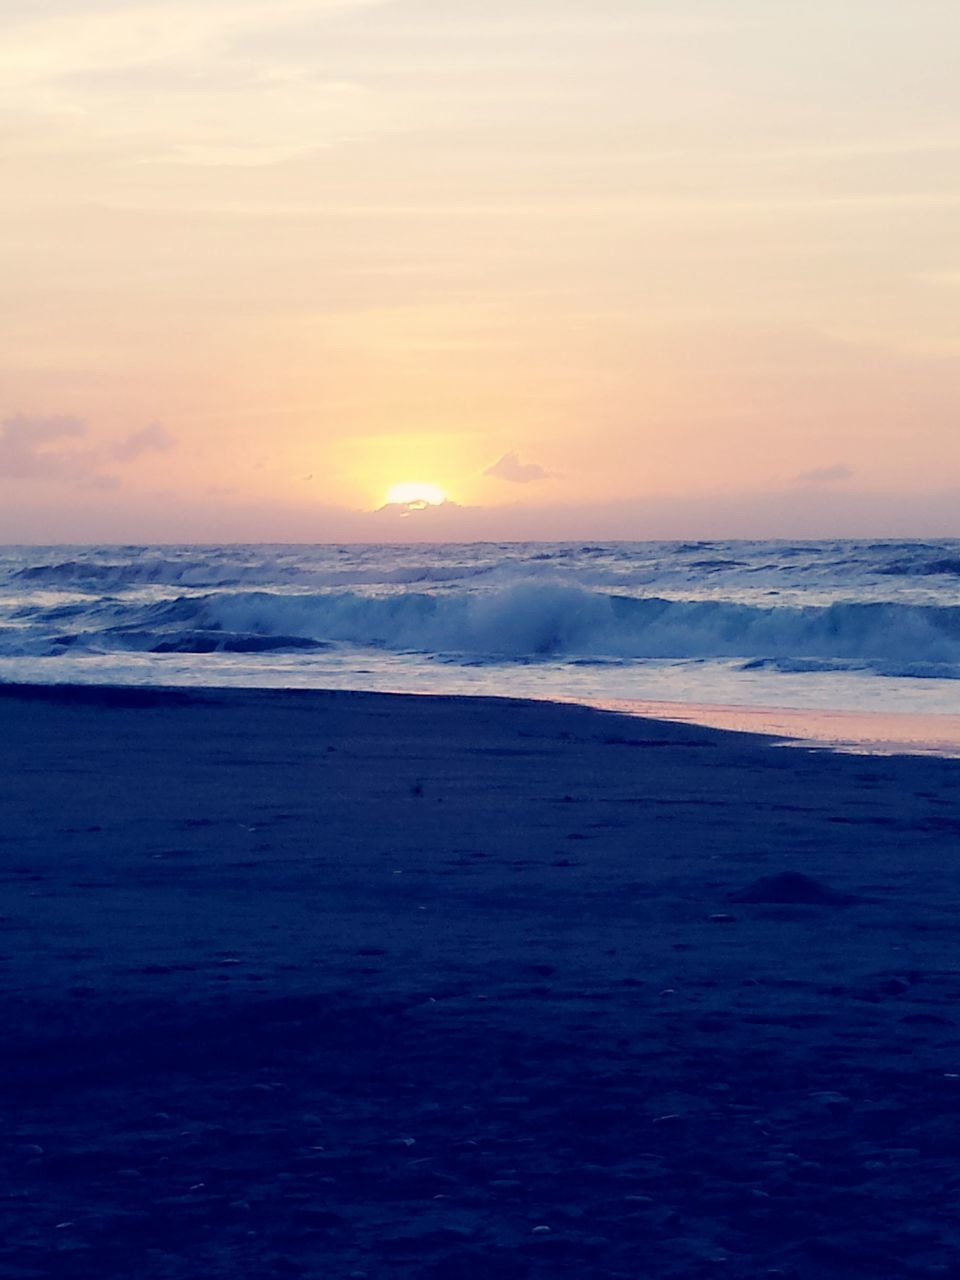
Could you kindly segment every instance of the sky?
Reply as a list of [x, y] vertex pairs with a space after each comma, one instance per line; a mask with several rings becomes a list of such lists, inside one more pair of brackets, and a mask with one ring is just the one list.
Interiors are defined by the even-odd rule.
[[[0, 8], [0, 541], [272, 541], [960, 534], [960, 6], [952, 0], [390, 0], [4, 0]], [[448, 500], [422, 509], [388, 499], [394, 485], [426, 485]]]

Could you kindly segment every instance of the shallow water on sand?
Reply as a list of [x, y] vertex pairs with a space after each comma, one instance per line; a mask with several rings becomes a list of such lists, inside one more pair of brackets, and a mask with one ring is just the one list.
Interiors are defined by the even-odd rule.
[[886, 755], [907, 754], [960, 758], [960, 715], [849, 711], [714, 705], [625, 700], [601, 704], [605, 709], [734, 731], [772, 736], [791, 746], [814, 747], [860, 754]]

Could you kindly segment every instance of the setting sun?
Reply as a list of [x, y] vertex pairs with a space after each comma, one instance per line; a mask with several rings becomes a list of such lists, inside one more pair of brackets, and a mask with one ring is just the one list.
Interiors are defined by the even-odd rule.
[[391, 505], [420, 506], [437, 506], [447, 501], [447, 496], [442, 489], [433, 484], [417, 482], [403, 482], [392, 485], [386, 494], [386, 504]]

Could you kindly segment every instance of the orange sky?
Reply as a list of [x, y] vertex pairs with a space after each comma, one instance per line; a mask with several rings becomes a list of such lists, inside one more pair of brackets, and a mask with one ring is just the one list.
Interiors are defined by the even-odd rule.
[[[449, 537], [453, 538], [960, 533], [960, 141], [960, 9], [954, 0], [806, 0], [522, 0], [6, 0], [0, 12], [0, 129], [6, 166], [0, 227], [0, 538], [10, 541]], [[392, 484], [430, 482], [459, 504], [435, 512], [373, 514]]]

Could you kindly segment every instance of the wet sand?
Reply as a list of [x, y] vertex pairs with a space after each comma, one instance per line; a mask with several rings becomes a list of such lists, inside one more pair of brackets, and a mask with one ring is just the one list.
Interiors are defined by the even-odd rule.
[[[389, 1277], [446, 1280], [576, 1277], [919, 1277], [957, 1274], [960, 1179], [960, 965], [956, 945], [960, 876], [960, 761], [843, 756], [772, 746], [762, 739], [566, 706], [508, 701], [353, 694], [213, 692], [0, 688], [0, 972], [4, 1032], [0, 1072], [0, 1273], [5, 1277]], [[830, 890], [822, 901], [742, 901], [738, 897], [798, 896], [779, 872], [802, 872]]]

